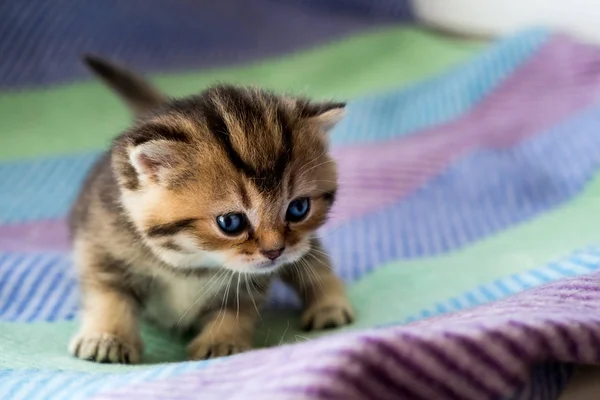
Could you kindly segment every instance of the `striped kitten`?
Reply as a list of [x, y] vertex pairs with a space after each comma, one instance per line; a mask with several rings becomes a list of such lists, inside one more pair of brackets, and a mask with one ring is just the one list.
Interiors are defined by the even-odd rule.
[[197, 95], [178, 100], [168, 99], [131, 72], [94, 57], [86, 57], [87, 65], [125, 99], [137, 116], [134, 125], [115, 139], [109, 152], [102, 156], [90, 173], [70, 215], [75, 260], [82, 294], [82, 327], [70, 343], [70, 352], [77, 357], [91, 361], [115, 363], [138, 363], [143, 348], [139, 333], [139, 320], [142, 315], [164, 328], [199, 332], [188, 348], [190, 359], [203, 359], [234, 354], [250, 348], [261, 302], [272, 278], [277, 276], [293, 288], [304, 300], [305, 308], [301, 322], [306, 329], [321, 329], [349, 324], [354, 316], [340, 279], [336, 277], [315, 233], [324, 223], [335, 198], [337, 177], [335, 164], [327, 151], [327, 132], [343, 117], [344, 103], [313, 103], [306, 100], [279, 96], [259, 89], [223, 85], [212, 87]]

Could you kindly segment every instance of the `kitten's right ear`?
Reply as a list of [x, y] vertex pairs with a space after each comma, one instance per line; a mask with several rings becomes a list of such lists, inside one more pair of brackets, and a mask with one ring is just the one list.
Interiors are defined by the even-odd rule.
[[83, 59], [85, 63], [90, 69], [116, 92], [129, 106], [136, 115], [142, 114], [159, 106], [167, 101], [166, 97], [145, 80], [133, 72], [121, 66], [116, 65], [100, 57], [92, 55], [84, 55]]
[[324, 133], [329, 133], [345, 115], [345, 109], [346, 103], [342, 102], [313, 102], [301, 101], [296, 103], [302, 116], [318, 126]]

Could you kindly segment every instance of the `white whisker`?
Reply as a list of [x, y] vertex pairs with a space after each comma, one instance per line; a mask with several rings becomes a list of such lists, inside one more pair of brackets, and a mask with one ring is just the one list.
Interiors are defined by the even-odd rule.
[[199, 295], [195, 301], [186, 309], [179, 319], [175, 326], [179, 326], [185, 316], [190, 312], [193, 307], [197, 305], [200, 300], [202, 299], [205, 294], [209, 292], [208, 290], [203, 290], [211, 283], [210, 289], [216, 282], [216, 278], [223, 274], [225, 270], [221, 270], [211, 277], [208, 282], [203, 285], [198, 291], [195, 295]]
[[258, 315], [260, 320], [262, 320], [262, 317], [259, 311], [258, 307], [256, 303], [248, 281], [248, 277], [247, 272], [244, 272], [245, 276], [245, 280], [246, 288], [251, 298], [251, 300]]
[[290, 327], [290, 323], [288, 318], [287, 322], [287, 326], [280, 340], [278, 345], [280, 345], [282, 344], [285, 337]]

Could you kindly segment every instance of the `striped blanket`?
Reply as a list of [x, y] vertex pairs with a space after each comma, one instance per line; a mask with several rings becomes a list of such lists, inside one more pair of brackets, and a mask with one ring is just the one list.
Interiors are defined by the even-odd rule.
[[[242, 81], [259, 81], [291, 65], [301, 78], [305, 66], [327, 65], [326, 71], [312, 71], [322, 81], [263, 81], [276, 88], [298, 85], [311, 95], [356, 95], [348, 106], [348, 117], [333, 131], [332, 142], [341, 173], [341, 191], [331, 221], [321, 233], [357, 310], [357, 322], [346, 330], [323, 337], [298, 331], [296, 301], [282, 285], [274, 288], [256, 339], [258, 350], [237, 356], [204, 362], [184, 362], [184, 344], [177, 338], [144, 326], [146, 349], [144, 364], [137, 366], [100, 365], [72, 359], [66, 353], [66, 344], [76, 325], [77, 289], [71, 270], [63, 218], [84, 174], [107, 139], [127, 123], [116, 101], [92, 82], [0, 94], [0, 261], [0, 399], [471, 399], [555, 399], [571, 376], [572, 363], [600, 363], [600, 277], [594, 274], [600, 259], [600, 229], [594, 217], [600, 213], [600, 49], [560, 35], [535, 30], [498, 42], [447, 71], [411, 85], [406, 84], [471, 55], [480, 46], [436, 39], [413, 30], [393, 30], [363, 35], [320, 49], [258, 66], [222, 72]], [[212, 72], [201, 76], [193, 73], [164, 76], [158, 82], [172, 93], [184, 92], [217, 76]], [[428, 60], [412, 70], [402, 64]], [[348, 59], [357, 54], [363, 59], [348, 67]], [[420, 54], [409, 54], [414, 45], [422, 44]], [[435, 53], [438, 65], [433, 69], [430, 55]]]

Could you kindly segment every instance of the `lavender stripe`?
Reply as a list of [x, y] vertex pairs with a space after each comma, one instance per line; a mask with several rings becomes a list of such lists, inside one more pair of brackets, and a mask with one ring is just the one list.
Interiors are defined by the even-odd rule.
[[10, 251], [21, 252], [47, 250], [58, 251], [65, 251], [69, 249], [68, 230], [64, 220], [48, 220], [15, 225], [8, 225], [0, 226], [0, 250], [5, 251]]

